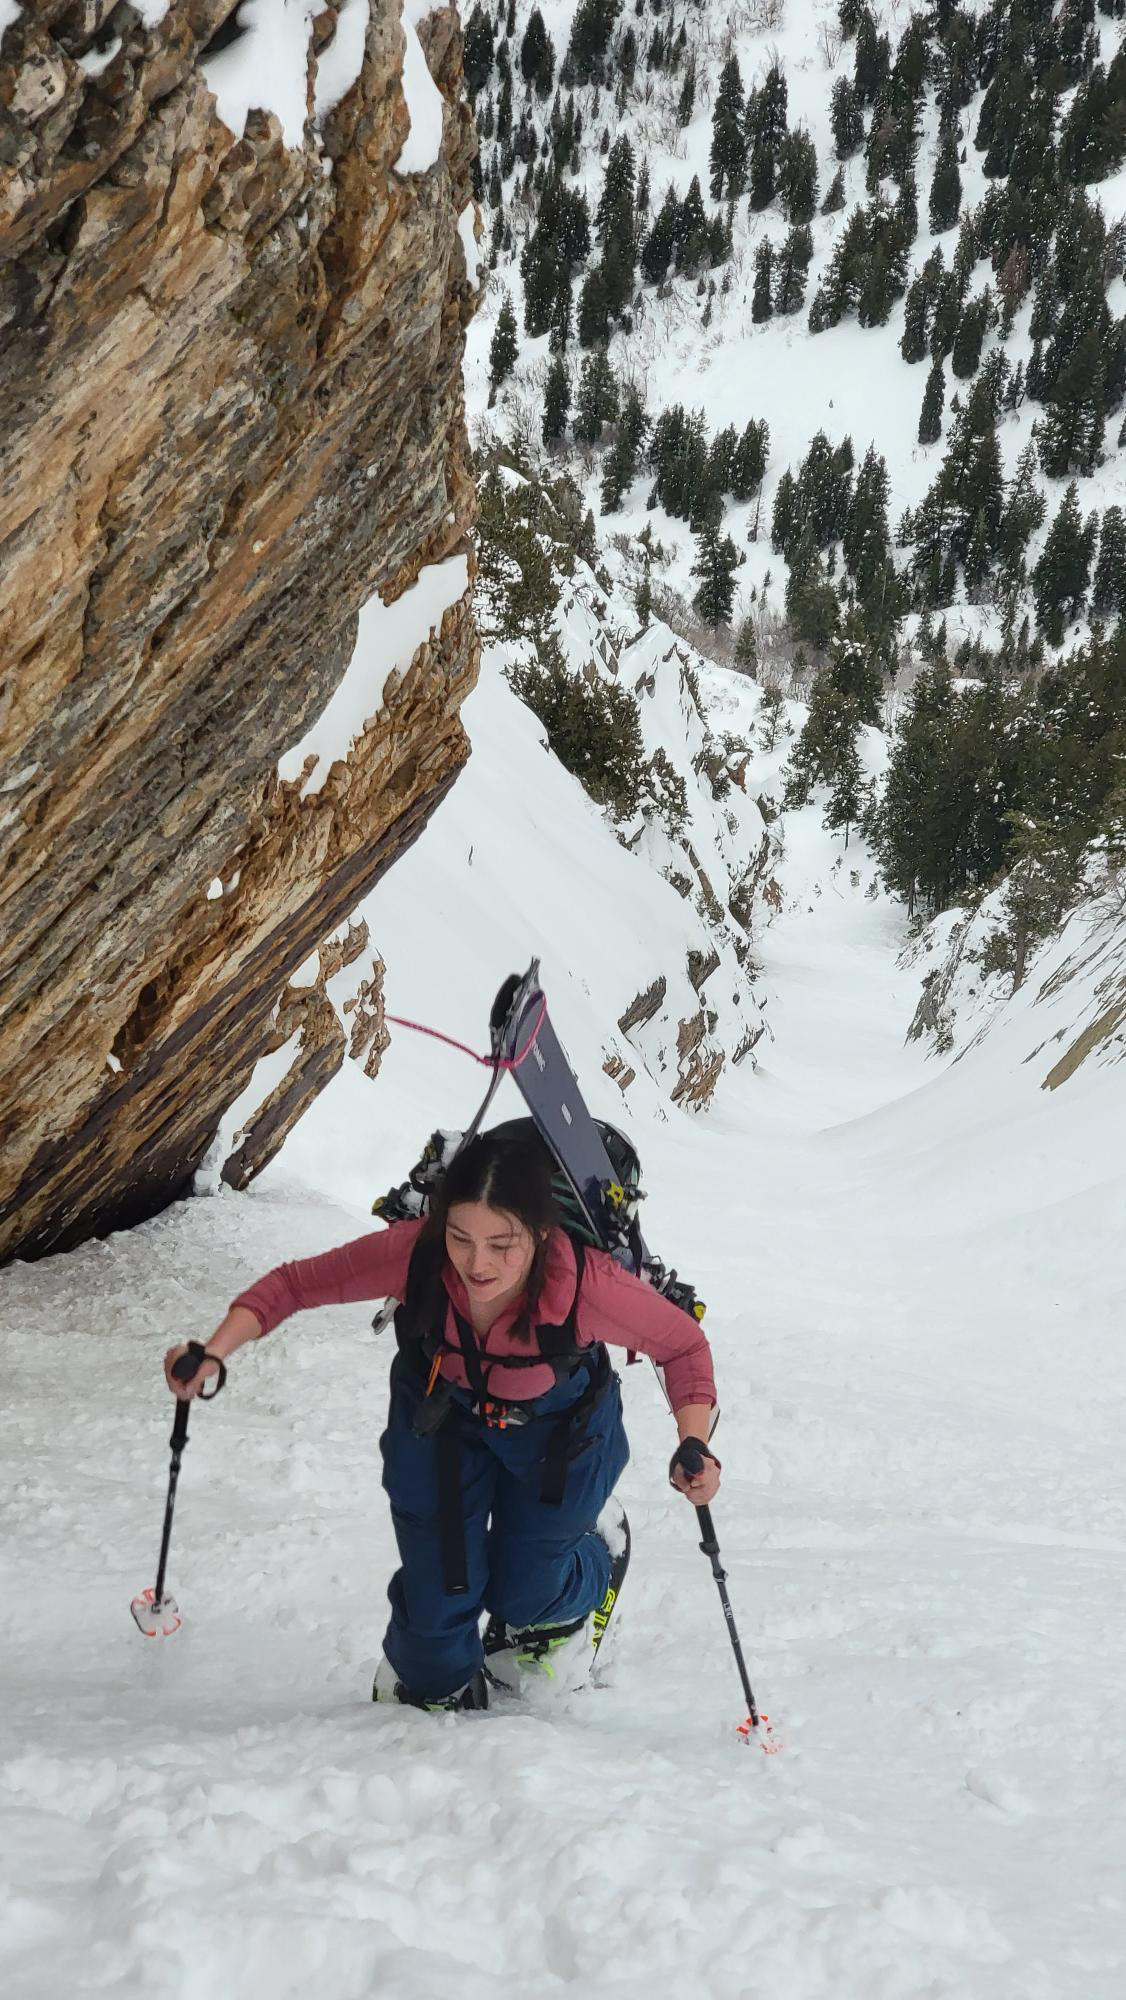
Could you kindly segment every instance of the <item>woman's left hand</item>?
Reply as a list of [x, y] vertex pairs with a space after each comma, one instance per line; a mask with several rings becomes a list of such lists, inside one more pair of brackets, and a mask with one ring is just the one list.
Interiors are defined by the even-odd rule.
[[669, 1476], [671, 1484], [695, 1506], [708, 1505], [719, 1490], [721, 1463], [701, 1439], [690, 1436], [681, 1440], [670, 1461]]

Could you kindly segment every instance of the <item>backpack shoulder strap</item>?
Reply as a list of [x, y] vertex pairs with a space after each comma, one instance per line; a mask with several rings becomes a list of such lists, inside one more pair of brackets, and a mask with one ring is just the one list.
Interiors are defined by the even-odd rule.
[[577, 1320], [585, 1271], [586, 1249], [579, 1239], [568, 1236], [575, 1256], [576, 1276], [574, 1297], [565, 1320], [558, 1324], [538, 1324], [536, 1330], [540, 1354], [543, 1359], [553, 1362], [573, 1357], [587, 1350], [579, 1348], [577, 1338]]

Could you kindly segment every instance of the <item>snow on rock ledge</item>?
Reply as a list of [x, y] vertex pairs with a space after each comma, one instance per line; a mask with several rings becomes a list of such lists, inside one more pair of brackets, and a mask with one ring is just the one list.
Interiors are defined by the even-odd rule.
[[990, 893], [975, 909], [950, 911], [937, 919], [901, 954], [900, 964], [922, 972], [922, 990], [908, 1038], [928, 1040], [936, 1054], [962, 1060], [986, 1041], [1005, 1044], [1014, 1064], [1022, 1064], [1043, 1088], [1055, 1090], [1078, 1073], [1126, 1059], [1126, 874], [1110, 872], [1093, 859], [1086, 899], [1067, 915], [1056, 932], [1029, 952], [1022, 979], [1014, 991], [1012, 971], [990, 971], [990, 946], [1007, 920], [1005, 885]]
[[[0, 79], [0, 646], [8, 677], [0, 718], [4, 974], [0, 1010], [0, 1254], [37, 1254], [153, 1212], [188, 1183], [260, 1060], [290, 1049], [290, 1068], [270, 1082], [274, 1124], [254, 1155], [260, 1160], [338, 1060], [345, 1037], [312, 998], [283, 1020], [289, 978], [342, 925], [426, 822], [467, 756], [458, 710], [477, 673], [477, 640], [466, 589], [472, 497], [460, 380], [464, 329], [477, 301], [465, 254], [473, 133], [461, 86], [461, 32], [452, 9], [403, 22], [398, 0], [285, 0], [300, 76], [258, 65], [238, 133], [219, 117], [209, 79], [231, 29], [266, 17], [231, 0], [152, 0], [113, 10], [31, 2], [5, 11]], [[357, 731], [351, 706], [310, 786], [278, 780], [278, 762], [333, 710], [365, 605], [368, 624], [394, 633], [393, 657], [374, 659]], [[420, 95], [431, 107], [427, 159], [399, 171]], [[404, 50], [416, 37], [429, 65], [428, 87], [404, 77]], [[416, 579], [442, 578], [440, 603]], [[229, 1178], [256, 1170], [244, 1153]]]

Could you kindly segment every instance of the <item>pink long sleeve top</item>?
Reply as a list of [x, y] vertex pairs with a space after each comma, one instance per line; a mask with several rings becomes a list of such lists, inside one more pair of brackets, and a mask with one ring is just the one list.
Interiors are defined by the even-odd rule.
[[[605, 1252], [587, 1249], [576, 1322], [576, 1342], [583, 1347], [601, 1341], [645, 1353], [663, 1368], [673, 1411], [691, 1404], [714, 1405], [716, 1398], [710, 1348], [698, 1321], [621, 1267]], [[414, 1221], [393, 1224], [318, 1256], [281, 1264], [232, 1302], [251, 1311], [265, 1335], [293, 1313], [323, 1305], [404, 1297], [411, 1254], [423, 1225]], [[547, 1392], [556, 1380], [551, 1366], [504, 1369], [503, 1356], [529, 1353], [512, 1332], [522, 1301], [518, 1300], [498, 1316], [486, 1334], [475, 1336], [492, 1365], [489, 1377], [490, 1393], [501, 1399], [529, 1400]], [[574, 1303], [577, 1266], [573, 1247], [565, 1232], [555, 1228], [550, 1241], [546, 1277], [536, 1317], [544, 1324], [562, 1324]], [[456, 1347], [453, 1307], [469, 1322], [471, 1308], [463, 1284], [447, 1260], [442, 1274], [449, 1301], [447, 1339]], [[464, 1363], [459, 1353], [446, 1353], [441, 1372], [456, 1386], [468, 1387]]]

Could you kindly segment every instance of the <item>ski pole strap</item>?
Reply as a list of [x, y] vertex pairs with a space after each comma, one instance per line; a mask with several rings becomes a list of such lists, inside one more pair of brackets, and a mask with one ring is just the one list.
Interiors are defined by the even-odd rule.
[[228, 1371], [222, 1358], [209, 1352], [201, 1342], [188, 1341], [187, 1352], [172, 1365], [171, 1374], [175, 1380], [186, 1383], [192, 1380], [198, 1372], [202, 1361], [206, 1359], [214, 1361], [219, 1371], [214, 1389], [207, 1394], [200, 1390], [200, 1401], [212, 1401], [225, 1385]]
[[705, 1442], [691, 1436], [681, 1441], [671, 1457], [669, 1468], [669, 1483], [678, 1491], [683, 1491], [674, 1477], [678, 1468], [683, 1471], [691, 1478], [701, 1473], [705, 1460], [712, 1460], [718, 1467], [721, 1463]]

